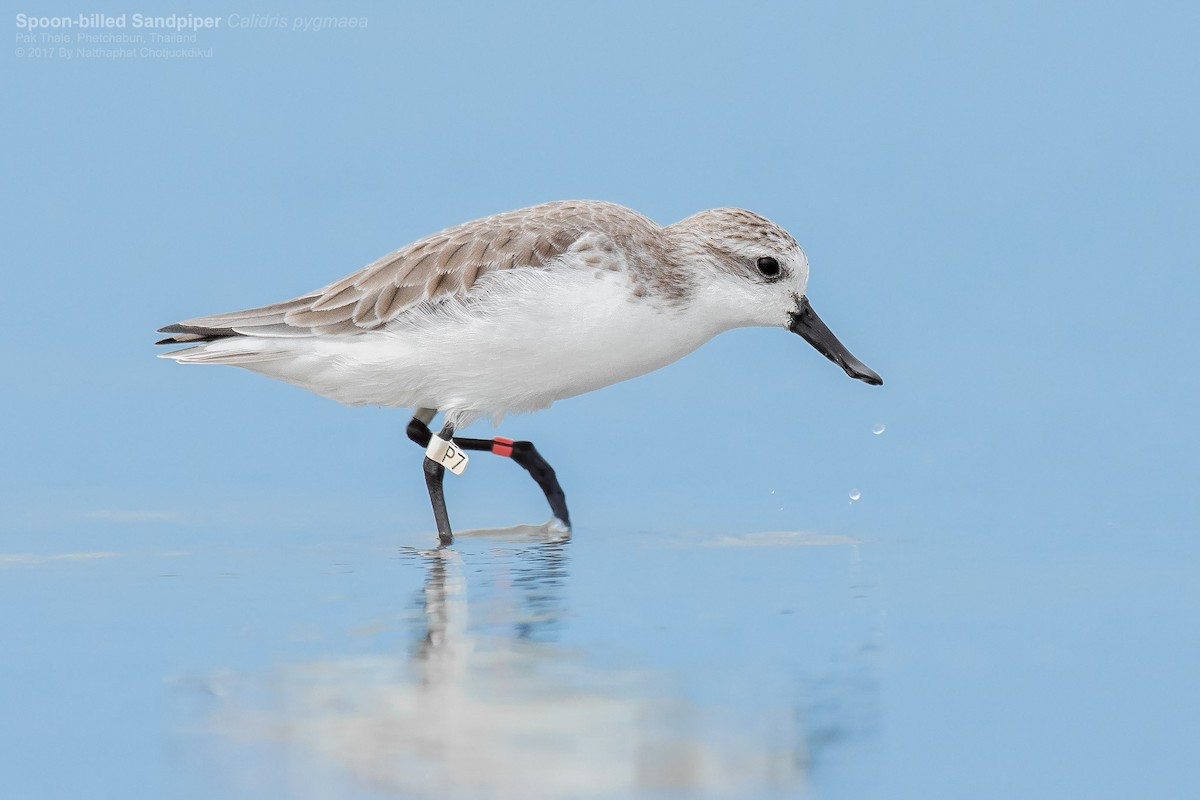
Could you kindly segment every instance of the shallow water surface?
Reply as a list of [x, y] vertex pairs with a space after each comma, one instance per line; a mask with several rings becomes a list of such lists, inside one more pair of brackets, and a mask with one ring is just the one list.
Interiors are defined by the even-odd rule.
[[580, 529], [571, 537], [544, 525], [464, 532], [451, 547], [435, 548], [433, 534], [341, 533], [287, 524], [259, 530], [178, 526], [156, 518], [87, 518], [49, 529], [7, 528], [0, 560], [0, 605], [8, 609], [0, 760], [9, 796], [159, 798], [662, 797], [1125, 796], [1141, 787], [1160, 797], [1186, 797], [1198, 783], [1188, 755], [1197, 716], [1195, 620], [1200, 604], [1192, 573], [1197, 543], [1178, 534], [1149, 530], [1078, 552], [1046, 535], [1006, 537], [1001, 531], [913, 528], [867, 536], [815, 531], [678, 532]]
[[179, 549], [6, 554], [2, 561], [5, 594], [31, 609], [15, 659], [21, 693], [13, 698], [23, 786], [54, 786], [64, 796], [83, 796], [98, 779], [124, 796], [467, 797], [692, 796], [794, 796], [828, 771], [830, 781], [850, 780], [877, 741], [881, 607], [855, 538], [786, 531], [712, 537], [591, 531], [570, 537], [545, 526], [462, 533], [451, 548], [434, 548], [424, 533], [408, 544], [342, 539], [256, 547], [181, 544]]

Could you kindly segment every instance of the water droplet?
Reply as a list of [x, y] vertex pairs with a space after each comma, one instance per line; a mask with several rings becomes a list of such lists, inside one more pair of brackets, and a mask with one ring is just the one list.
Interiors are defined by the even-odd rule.
[[851, 502], [856, 501], [860, 499], [862, 495], [860, 490], [856, 488], [850, 490], [849, 495]]
[[877, 423], [872, 426], [872, 433], [876, 435], [882, 434], [886, 429], [886, 425], [882, 423]]

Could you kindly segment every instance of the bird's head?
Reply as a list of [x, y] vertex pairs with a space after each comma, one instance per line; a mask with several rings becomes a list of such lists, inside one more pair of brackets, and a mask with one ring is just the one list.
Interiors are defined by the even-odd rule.
[[808, 259], [794, 238], [783, 228], [755, 213], [738, 208], [719, 208], [700, 212], [668, 227], [667, 231], [678, 255], [687, 266], [706, 305], [718, 309], [724, 326], [781, 326], [801, 336], [852, 377], [873, 385], [882, 384], [882, 378], [851, 354], [814, 312], [806, 295], [809, 272]]

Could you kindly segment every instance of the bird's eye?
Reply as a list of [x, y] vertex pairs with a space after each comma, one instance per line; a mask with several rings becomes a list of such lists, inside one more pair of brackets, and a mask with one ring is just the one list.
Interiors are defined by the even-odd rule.
[[766, 256], [757, 259], [756, 265], [760, 273], [764, 276], [770, 278], [778, 277], [780, 273], [780, 266], [778, 262], [774, 257]]

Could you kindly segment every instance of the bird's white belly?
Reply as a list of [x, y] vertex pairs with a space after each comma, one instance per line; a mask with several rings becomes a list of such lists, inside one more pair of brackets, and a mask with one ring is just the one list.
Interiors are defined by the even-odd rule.
[[711, 322], [635, 295], [624, 271], [571, 268], [494, 272], [475, 301], [402, 321], [386, 330], [322, 341], [299, 375], [294, 362], [282, 378], [346, 403], [439, 408], [463, 425], [476, 417], [540, 409], [556, 401], [650, 372], [687, 354], [719, 331]]

